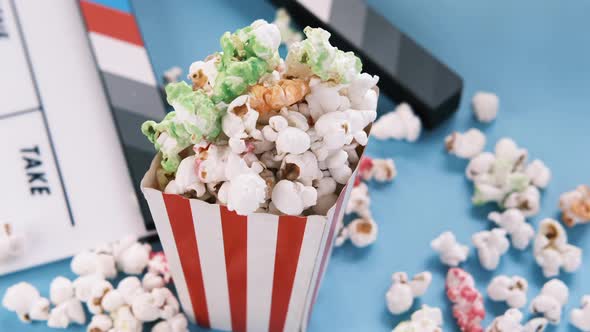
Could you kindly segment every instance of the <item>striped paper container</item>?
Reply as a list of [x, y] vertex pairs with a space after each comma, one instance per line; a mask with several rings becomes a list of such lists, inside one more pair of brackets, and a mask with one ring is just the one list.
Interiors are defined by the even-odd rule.
[[256, 213], [246, 216], [241, 216], [221, 205], [164, 193], [157, 189], [155, 173], [160, 160], [156, 157], [143, 180], [141, 186], [148, 203], [163, 247], [166, 255], [181, 304], [188, 317], [202, 326], [222, 330], [257, 332], [305, 331], [332, 248], [338, 221], [342, 219], [344, 210], [357, 173], [356, 169], [335, 203], [326, 216], [313, 216], [301, 217]]

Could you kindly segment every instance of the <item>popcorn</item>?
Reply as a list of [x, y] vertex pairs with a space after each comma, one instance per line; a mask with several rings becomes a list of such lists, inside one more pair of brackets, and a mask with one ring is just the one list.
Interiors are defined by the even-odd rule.
[[54, 278], [50, 285], [50, 299], [53, 304], [58, 305], [74, 297], [74, 287], [71, 281], [64, 277], [61, 276]]
[[142, 281], [142, 286], [146, 291], [150, 291], [154, 289], [155, 288], [159, 288], [164, 287], [166, 283], [165, 282], [163, 277], [158, 274], [150, 272], [148, 272], [143, 276]]
[[392, 332], [414, 332], [418, 331], [423, 332], [442, 332], [442, 322], [443, 324], [442, 314], [439, 308], [430, 307], [426, 305], [423, 305], [422, 308], [413, 313], [410, 320], [399, 323], [396, 327]]
[[466, 261], [469, 251], [468, 247], [457, 242], [455, 237], [453, 233], [448, 231], [443, 233], [438, 237], [431, 242], [432, 249], [439, 253], [441, 261], [443, 264], [454, 267], [465, 261]]
[[122, 296], [125, 302], [128, 304], [132, 303], [135, 298], [136, 297], [144, 292], [141, 281], [136, 277], [130, 276], [121, 280], [117, 286], [117, 290]]
[[581, 304], [580, 308], [574, 308], [570, 313], [570, 323], [577, 328], [582, 331], [586, 332], [590, 332], [590, 295], [584, 295], [581, 300]]
[[300, 79], [296, 79], [287, 78], [278, 80], [275, 85], [269, 87], [262, 84], [255, 85], [250, 90], [251, 102], [251, 107], [256, 110], [256, 112], [260, 114], [260, 123], [266, 124], [270, 117], [277, 114], [281, 109], [295, 104], [299, 102], [311, 91], [307, 81]]
[[[306, 151], [301, 154], [289, 154], [284, 158], [280, 169], [282, 177], [288, 180], [294, 181], [296, 180], [307, 186], [312, 185], [313, 180], [318, 180], [322, 178], [323, 174], [318, 165], [317, 157], [310, 151]], [[331, 179], [334, 183], [334, 188], [336, 184], [335, 181]], [[333, 193], [335, 189], [328, 193]]]
[[48, 320], [49, 316], [50, 303], [48, 299], [42, 297], [35, 301], [29, 311], [28, 315], [31, 320], [37, 320], [39, 321], [44, 320]]
[[464, 133], [454, 132], [445, 138], [445, 147], [448, 152], [461, 158], [470, 159], [480, 154], [485, 147], [486, 139], [485, 135], [479, 130], [475, 128], [471, 128]]
[[508, 138], [503, 138], [496, 143], [494, 155], [488, 152], [482, 153], [472, 159], [466, 169], [466, 175], [468, 179], [474, 182], [474, 193], [472, 200], [475, 205], [480, 205], [490, 202], [495, 202], [503, 209], [515, 208], [521, 210], [526, 217], [532, 216], [538, 213], [540, 206], [540, 195], [539, 188], [545, 188], [550, 178], [550, 172], [541, 161], [536, 160], [527, 165], [528, 153], [526, 149], [519, 148], [514, 141]]
[[150, 259], [148, 263], [148, 267], [147, 269], [149, 273], [161, 275], [163, 279], [166, 284], [170, 282], [171, 276], [167, 259], [163, 251], [157, 252], [153, 252], [153, 250], [150, 254]]
[[129, 306], [125, 305], [120, 308], [115, 312], [111, 314], [113, 322], [113, 330], [119, 332], [141, 332], [143, 324], [135, 317]]
[[179, 304], [168, 288], [156, 288], [151, 291], [140, 294], [134, 298], [131, 304], [132, 311], [137, 319], [143, 322], [150, 322], [155, 321], [160, 318], [169, 319], [176, 315], [179, 311]]
[[[46, 311], [44, 310], [38, 310], [46, 304], [46, 299], [41, 298], [40, 294], [36, 288], [30, 284], [25, 282], [21, 282], [7, 288], [7, 289], [2, 300], [2, 305], [8, 310], [16, 313], [21, 321], [26, 322], [30, 322], [34, 319], [46, 320], [47, 318], [44, 314], [40, 314], [40, 311]], [[33, 310], [37, 315], [32, 315]], [[34, 318], [31, 316], [37, 316]], [[49, 309], [47, 305], [47, 310]]]
[[392, 275], [392, 284], [386, 295], [386, 300], [387, 306], [390, 312], [395, 315], [403, 313], [409, 310], [413, 304], [414, 298], [422, 296], [428, 288], [432, 279], [430, 272], [423, 272], [415, 276], [412, 280], [408, 280], [408, 275], [404, 272], [397, 272]]
[[488, 219], [489, 219], [506, 231], [511, 238], [512, 245], [519, 250], [523, 250], [527, 247], [534, 236], [534, 230], [532, 226], [526, 222], [524, 214], [519, 209], [510, 208], [501, 213], [495, 211], [488, 214]]
[[280, 32], [282, 42], [289, 48], [291, 44], [301, 41], [303, 37], [301, 33], [292, 29], [290, 25], [291, 18], [287, 11], [283, 8], [279, 8], [276, 12], [275, 20], [273, 22], [278, 28]]
[[99, 314], [93, 316], [87, 328], [87, 332], [109, 332], [111, 329], [113, 325], [113, 321], [112, 320], [109, 316], [103, 314]]
[[422, 125], [420, 120], [413, 112], [410, 106], [406, 103], [402, 103], [397, 106], [395, 110], [384, 115], [372, 125], [371, 135], [381, 140], [390, 139], [392, 138], [398, 140], [404, 139], [410, 142], [416, 141], [420, 135]]
[[146, 267], [149, 261], [149, 255], [151, 251], [151, 246], [148, 244], [143, 244], [138, 242], [136, 237], [132, 236], [128, 236], [113, 245], [113, 254], [116, 260], [117, 267], [123, 272], [127, 274], [141, 274]]
[[501, 228], [495, 228], [490, 231], [483, 231], [476, 233], [472, 236], [472, 241], [478, 252], [480, 263], [486, 270], [495, 270], [499, 264], [501, 256], [507, 252], [510, 246], [510, 244], [506, 236], [506, 231]]
[[590, 223], [590, 187], [584, 185], [580, 185], [574, 190], [564, 193], [560, 195], [559, 205], [562, 212], [562, 220], [566, 226], [571, 227], [577, 224], [581, 224]]
[[164, 72], [163, 76], [163, 80], [165, 84], [171, 83], [178, 82], [182, 74], [182, 70], [181, 68], [177, 66], [173, 66]]
[[92, 295], [92, 290], [94, 286], [104, 280], [102, 276], [98, 274], [91, 274], [87, 275], [81, 276], [74, 280], [73, 283], [75, 298], [83, 302], [88, 302]]
[[349, 223], [347, 226], [347, 231], [348, 237], [353, 245], [357, 247], [362, 248], [366, 247], [374, 243], [377, 239], [378, 227], [374, 220], [370, 218], [357, 218]]
[[532, 318], [527, 324], [526, 323], [523, 329], [523, 332], [544, 332], [548, 324], [548, 320], [546, 318], [542, 317]]
[[328, 156], [341, 149], [346, 145], [351, 144], [354, 140], [363, 146], [367, 144], [368, 138], [364, 128], [374, 121], [376, 117], [376, 111], [372, 110], [355, 110], [350, 109], [343, 111], [325, 113], [314, 123], [315, 132], [319, 139], [312, 147], [312, 150], [316, 155], [319, 161], [324, 161]]
[[300, 183], [287, 180], [281, 180], [274, 186], [272, 193], [272, 200], [277, 209], [283, 213], [290, 215], [299, 215], [307, 208], [315, 204], [317, 200], [317, 192], [315, 188], [311, 186], [305, 186]]
[[104, 312], [102, 304], [103, 298], [114, 288], [107, 280], [102, 280], [95, 283], [92, 287], [90, 292], [90, 296], [87, 302], [87, 306], [89, 311], [93, 314], [99, 314]]
[[487, 293], [491, 300], [496, 301], [504, 301], [512, 308], [520, 308], [524, 306], [527, 300], [528, 282], [524, 278], [517, 276], [510, 277], [503, 275], [501, 275], [494, 278], [488, 286]]
[[499, 106], [499, 100], [498, 96], [492, 93], [479, 91], [475, 94], [472, 100], [472, 107], [475, 115], [478, 121], [488, 123], [492, 121], [496, 118], [498, 112]]
[[581, 266], [582, 253], [581, 249], [568, 243], [567, 234], [561, 225], [553, 219], [548, 218], [541, 221], [538, 232], [535, 238], [533, 250], [536, 262], [543, 270], [544, 277], [553, 277], [558, 275], [561, 267], [567, 272], [574, 272]]
[[362, 163], [364, 162], [366, 166], [359, 169], [359, 174], [363, 180], [368, 181], [373, 179], [379, 182], [385, 182], [392, 181], [397, 175], [397, 170], [393, 159], [389, 158], [383, 159], [363, 157]]
[[0, 262], [9, 258], [14, 257], [21, 255], [24, 250], [25, 239], [23, 234], [16, 232], [14, 232], [13, 227], [10, 223], [0, 223]]
[[165, 193], [183, 195], [192, 192], [194, 193], [195, 197], [202, 197], [206, 192], [205, 185], [201, 181], [194, 169], [196, 164], [196, 156], [189, 156], [181, 161], [176, 172], [176, 178], [170, 181], [165, 188]]
[[115, 259], [111, 253], [100, 252], [87, 250], [79, 253], [74, 256], [70, 264], [71, 270], [76, 274], [82, 276], [93, 274], [98, 274], [106, 278], [113, 278], [117, 275], [117, 271]]
[[512, 308], [508, 310], [501, 316], [495, 318], [491, 325], [486, 329], [486, 332], [522, 332], [523, 330], [521, 323], [523, 316], [521, 312], [517, 309]]
[[460, 268], [450, 268], [447, 274], [446, 283], [446, 288], [447, 296], [453, 304], [453, 314], [461, 331], [466, 332], [479, 332], [483, 331], [481, 323], [485, 316], [485, 311], [483, 297], [475, 287], [475, 283], [472, 276]]
[[186, 318], [183, 314], [178, 314], [173, 317], [169, 319], [161, 321], [154, 325], [151, 331], [154, 332], [188, 332], [188, 322]]
[[360, 183], [360, 184], [352, 188], [347, 206], [346, 205], [345, 214], [355, 213], [361, 217], [366, 218], [371, 218], [370, 205], [370, 198], [368, 190], [368, 186], [364, 183]]
[[542, 288], [539, 295], [532, 300], [530, 307], [530, 311], [535, 314], [542, 314], [551, 324], [559, 324], [561, 317], [562, 307], [567, 303], [569, 295], [569, 291], [566, 285], [561, 281], [557, 279], [552, 279], [546, 283]]

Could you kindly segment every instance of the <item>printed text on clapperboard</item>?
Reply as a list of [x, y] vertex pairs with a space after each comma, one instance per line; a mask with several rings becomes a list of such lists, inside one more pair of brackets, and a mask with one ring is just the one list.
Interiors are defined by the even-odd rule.
[[4, 15], [1, 5], [0, 8], [0, 39], [3, 38], [8, 37], [8, 33], [5, 24], [4, 19]]
[[24, 148], [20, 150], [22, 158], [25, 163], [25, 171], [27, 176], [30, 193], [32, 195], [51, 195], [51, 190], [47, 179], [47, 175], [43, 168], [43, 162], [41, 158], [41, 152], [38, 145]]

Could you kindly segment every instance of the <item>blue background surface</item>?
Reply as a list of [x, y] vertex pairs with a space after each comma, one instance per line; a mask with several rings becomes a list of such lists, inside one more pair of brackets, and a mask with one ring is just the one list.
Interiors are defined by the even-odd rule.
[[[392, 185], [371, 184], [372, 211], [379, 225], [379, 240], [369, 249], [356, 249], [348, 244], [335, 250], [311, 320], [310, 331], [390, 331], [400, 319], [406, 319], [410, 314], [394, 317], [387, 312], [383, 296], [390, 285], [390, 274], [395, 271], [406, 271], [411, 274], [426, 270], [433, 272], [433, 283], [427, 294], [416, 303], [414, 309], [421, 303], [442, 307], [444, 314], [444, 331], [456, 331], [444, 293], [445, 270], [429, 247], [430, 240], [445, 230], [452, 230], [462, 242], [469, 243], [472, 233], [491, 227], [485, 216], [493, 207], [472, 207], [470, 203], [471, 187], [462, 174], [466, 163], [443, 152], [443, 139], [451, 131], [478, 127], [488, 135], [487, 149], [492, 149], [495, 141], [504, 136], [512, 137], [522, 146], [529, 149], [531, 157], [543, 159], [553, 172], [553, 180], [542, 196], [542, 210], [531, 222], [536, 226], [543, 217], [557, 217], [559, 194], [589, 180], [590, 157], [588, 153], [590, 109], [590, 0], [557, 1], [519, 0], [474, 1], [470, 0], [373, 0], [368, 2], [381, 13], [458, 72], [464, 78], [465, 88], [460, 110], [453, 118], [435, 131], [424, 133], [417, 143], [371, 141], [367, 151], [373, 157], [394, 157], [400, 174]], [[149, 2], [134, 0], [133, 4], [157, 74], [174, 65], [187, 69], [191, 62], [219, 49], [218, 38], [222, 33], [248, 24], [256, 18], [273, 19], [275, 8], [266, 1], [201, 1], [181, 0]], [[545, 281], [534, 261], [530, 250], [523, 252], [512, 250], [502, 260], [500, 267], [494, 273], [481, 269], [473, 252], [464, 267], [476, 277], [478, 289], [483, 290], [495, 274], [519, 274], [530, 281], [529, 300], [534, 296]], [[568, 231], [571, 242], [585, 249], [583, 267], [575, 274], [562, 274], [561, 278], [570, 286], [571, 294], [565, 313], [577, 305], [582, 294], [590, 294], [590, 226], [579, 226]], [[0, 291], [20, 280], [32, 282], [46, 295], [51, 278], [60, 274], [73, 278], [67, 260], [0, 278]], [[469, 107], [470, 97], [478, 90], [492, 91], [500, 95], [501, 107], [498, 119], [489, 126], [475, 122]], [[0, 331], [46, 331], [44, 324], [22, 325], [13, 314], [0, 309]], [[486, 300], [487, 316], [486, 325], [507, 307]], [[562, 325], [549, 331], [575, 331], [564, 314]], [[383, 97], [379, 103], [382, 110], [393, 109], [393, 102]], [[84, 331], [81, 326], [71, 331]]]

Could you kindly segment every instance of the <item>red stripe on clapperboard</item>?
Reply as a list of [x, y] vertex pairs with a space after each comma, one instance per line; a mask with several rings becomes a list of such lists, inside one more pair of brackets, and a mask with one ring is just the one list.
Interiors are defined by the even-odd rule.
[[247, 217], [239, 215], [235, 211], [230, 211], [224, 206], [220, 206], [220, 210], [222, 227], [225, 258], [232, 325], [232, 331], [239, 332], [246, 331], [247, 297]]
[[336, 227], [340, 218], [340, 214], [343, 203], [345, 197], [348, 184], [342, 189], [340, 196], [337, 201], [334, 214], [333, 215], [329, 232], [327, 242], [325, 246], [322, 259], [320, 264], [320, 268], [316, 282], [314, 288], [312, 300], [309, 310], [308, 316], [308, 320], [310, 319], [313, 306], [314, 306], [324, 270], [326, 266], [326, 263], [332, 248]]
[[82, 13], [83, 13], [89, 31], [101, 34], [117, 39], [141, 46], [143, 46], [143, 41], [137, 24], [134, 17], [127, 13], [83, 0], [84, 1], [80, 1]]
[[209, 327], [210, 323], [200, 261], [191, 208], [189, 200], [177, 195], [163, 194], [163, 197], [170, 223], [176, 246], [187, 285], [195, 316], [198, 323], [205, 327]]
[[274, 270], [269, 329], [270, 332], [281, 332], [283, 331], [291, 295], [299, 258], [300, 251], [306, 226], [307, 218], [291, 216], [280, 216], [278, 228]]

